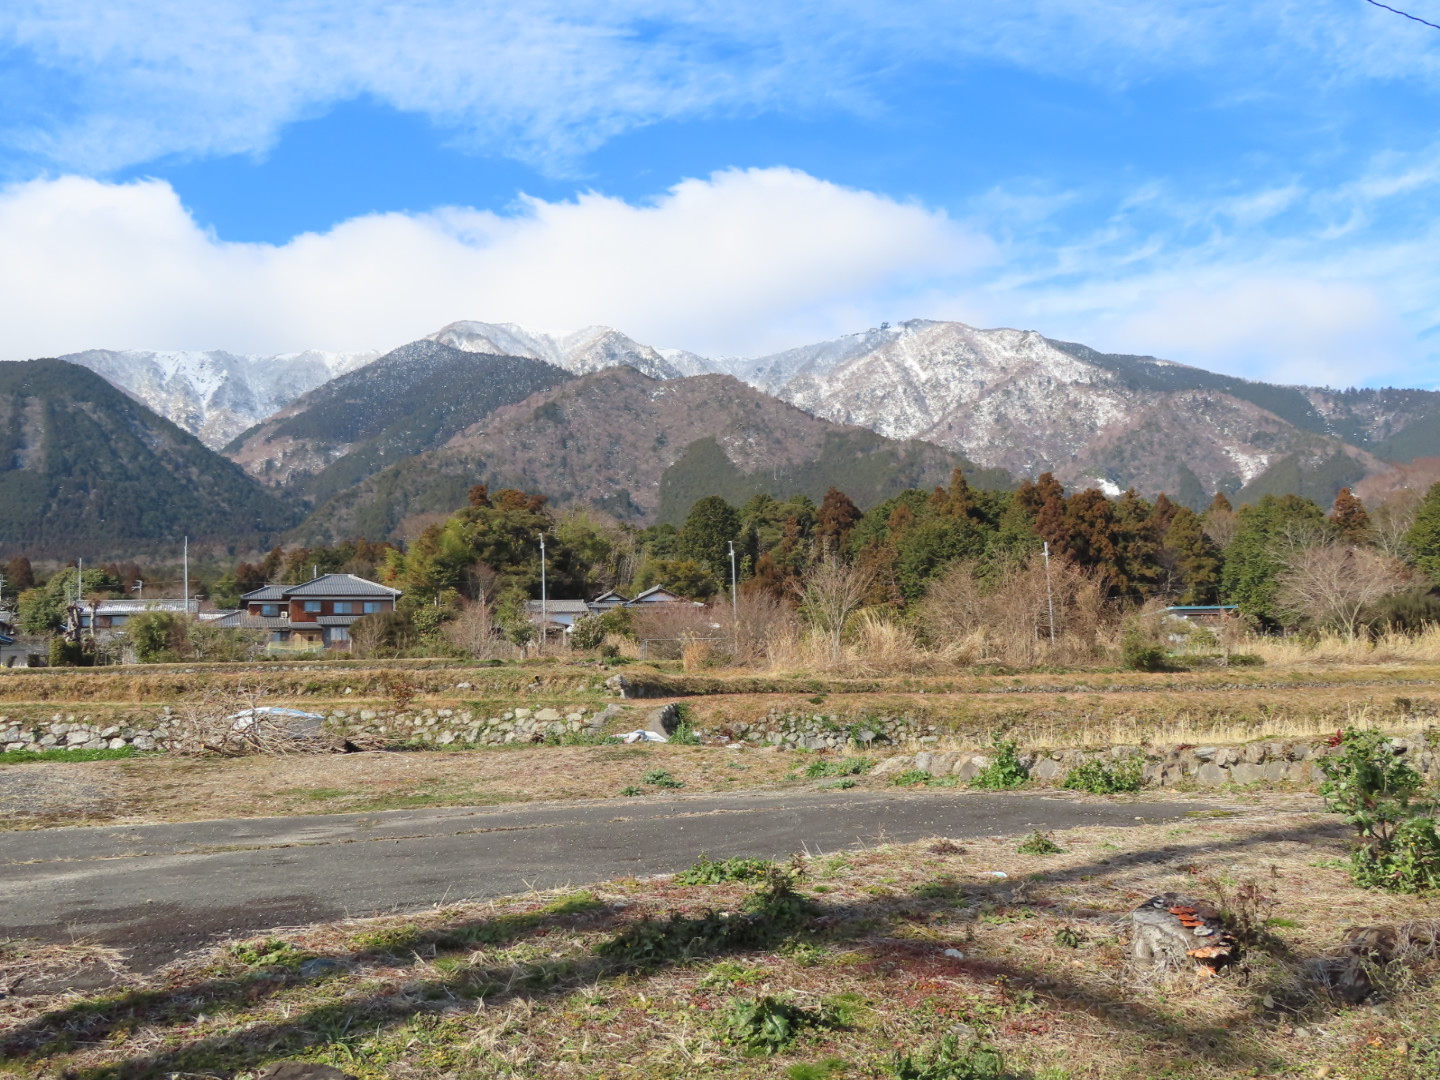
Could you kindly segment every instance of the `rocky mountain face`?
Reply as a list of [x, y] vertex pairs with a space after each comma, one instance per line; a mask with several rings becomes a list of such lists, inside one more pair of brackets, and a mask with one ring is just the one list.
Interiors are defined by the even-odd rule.
[[444, 445], [387, 467], [320, 504], [297, 534], [307, 541], [362, 534], [374, 537], [409, 534], [430, 515], [447, 513], [463, 503], [469, 486], [479, 483], [546, 493], [554, 505], [589, 504], [635, 522], [680, 521], [696, 499], [716, 493], [737, 504], [759, 493], [786, 495], [802, 491], [818, 501], [832, 484], [843, 489], [863, 507], [909, 488], [946, 483], [954, 466], [965, 468], [980, 486], [1003, 487], [1013, 483], [1007, 474], [981, 468], [957, 454], [923, 442], [893, 440], [864, 429], [819, 419], [722, 374], [659, 381], [623, 365], [587, 375], [505, 407], [447, 440]]
[[242, 433], [224, 451], [263, 483], [320, 501], [396, 462], [436, 448], [501, 407], [566, 382], [575, 376], [552, 364], [526, 357], [466, 352], [426, 339], [396, 349], [374, 362], [314, 388], [262, 424]]
[[1194, 505], [1221, 489], [1244, 498], [1287, 489], [1328, 501], [1339, 486], [1389, 468], [1388, 461], [1440, 453], [1440, 393], [1415, 390], [1334, 390], [1255, 383], [1149, 357], [1100, 353], [1085, 346], [1048, 339], [1033, 331], [980, 330], [958, 323], [917, 320], [734, 364], [736, 374], [817, 416], [863, 426], [892, 437], [927, 439], [981, 463], [1028, 476], [1049, 469], [1070, 486], [1095, 486], [1114, 494], [1132, 485], [1148, 495], [1164, 491]]
[[196, 352], [113, 351], [97, 349], [58, 358], [90, 369], [216, 450], [240, 433], [278, 412], [306, 391], [378, 358], [379, 352], [324, 352], [315, 350], [270, 356], [241, 355], [222, 351]]
[[427, 338], [462, 351], [521, 356], [545, 361], [576, 374], [585, 374], [620, 365], [628, 366], [654, 378], [667, 379], [706, 373], [714, 369], [705, 359], [682, 350], [661, 350], [640, 344], [613, 328], [594, 326], [571, 332], [534, 331], [512, 324], [495, 324], [473, 321], [453, 322]]
[[296, 521], [295, 509], [265, 490], [239, 468], [85, 367], [49, 359], [0, 364], [0, 555], [20, 553], [71, 556], [140, 552], [158, 544], [173, 548], [184, 534], [194, 541], [220, 540], [230, 544], [264, 543]]

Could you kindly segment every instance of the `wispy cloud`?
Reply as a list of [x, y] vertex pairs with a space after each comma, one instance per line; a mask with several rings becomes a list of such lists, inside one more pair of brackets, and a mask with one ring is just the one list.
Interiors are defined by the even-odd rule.
[[10, 0], [0, 12], [0, 45], [23, 76], [3, 82], [4, 141], [33, 164], [98, 174], [160, 157], [265, 151], [286, 123], [365, 94], [398, 109], [425, 114], [476, 147], [557, 167], [623, 131], [659, 121], [770, 110], [883, 109], [891, 92], [921, 71], [979, 60], [1009, 64], [1061, 78], [1120, 85], [1183, 71], [1209, 71], [1216, 100], [1257, 90], [1282, 77], [1308, 86], [1354, 79], [1440, 80], [1440, 48], [1385, 12], [1347, 0], [1242, 5], [1214, 0], [1018, 0], [1002, 5], [957, 4], [936, 0], [730, 0], [539, 0], [524, 4], [494, 0], [301, 0], [281, 5], [262, 0]]

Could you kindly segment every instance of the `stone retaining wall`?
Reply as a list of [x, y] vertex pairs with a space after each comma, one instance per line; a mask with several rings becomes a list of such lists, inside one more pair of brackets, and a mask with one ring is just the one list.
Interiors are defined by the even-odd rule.
[[[1059, 786], [1071, 769], [1088, 761], [1115, 763], [1139, 757], [1144, 761], [1142, 775], [1147, 786], [1172, 786], [1186, 784], [1202, 787], [1278, 782], [1311, 785], [1323, 779], [1316, 762], [1337, 750], [1326, 740], [1277, 740], [1269, 739], [1236, 746], [1116, 746], [1103, 751], [1065, 750], [1018, 754], [1034, 780]], [[886, 758], [872, 770], [871, 775], [893, 775], [914, 769], [938, 777], [952, 776], [968, 781], [992, 762], [986, 754], [935, 750]], [[1390, 744], [1427, 778], [1440, 779], [1440, 745], [1432, 745], [1423, 738], [1393, 738]]]

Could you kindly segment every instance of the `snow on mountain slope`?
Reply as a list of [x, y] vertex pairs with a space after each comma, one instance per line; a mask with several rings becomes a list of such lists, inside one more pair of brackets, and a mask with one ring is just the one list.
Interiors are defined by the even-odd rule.
[[91, 350], [58, 358], [89, 368], [215, 450], [227, 444], [237, 435], [279, 411], [310, 389], [378, 358], [379, 352], [338, 353], [314, 350], [271, 356], [240, 355], [218, 350], [203, 352], [171, 352]]
[[1347, 447], [1342, 435], [1364, 436], [1364, 432], [1328, 422], [1323, 412], [1353, 417], [1356, 408], [1333, 391], [1292, 389], [1250, 383], [1147, 357], [1114, 356], [1049, 340], [1037, 332], [1008, 329], [981, 330], [956, 322], [916, 320], [746, 361], [731, 361], [731, 370], [749, 382], [823, 418], [867, 427], [893, 438], [922, 438], [958, 452], [983, 465], [1030, 476], [1049, 469], [1067, 484], [1139, 489], [1148, 494], [1182, 491], [1192, 501], [1221, 488], [1234, 491], [1254, 482], [1280, 461], [1293, 458], [1302, 468], [1313, 468], [1343, 452], [1363, 474], [1379, 466], [1375, 458]]
[[702, 357], [681, 350], [659, 350], [639, 343], [613, 328], [594, 326], [571, 332], [532, 330], [513, 324], [496, 324], [474, 321], [458, 321], [430, 335], [428, 339], [463, 351], [521, 356], [546, 361], [576, 374], [584, 374], [620, 365], [629, 366], [651, 377], [667, 379], [711, 371]]

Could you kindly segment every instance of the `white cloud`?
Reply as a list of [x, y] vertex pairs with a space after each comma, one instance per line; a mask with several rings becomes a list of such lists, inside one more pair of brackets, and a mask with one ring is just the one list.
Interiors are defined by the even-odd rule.
[[463, 317], [558, 328], [605, 322], [644, 341], [708, 352], [757, 352], [852, 329], [854, 324], [892, 316], [894, 300], [923, 283], [963, 275], [991, 256], [989, 241], [938, 212], [834, 185], [786, 168], [724, 172], [679, 184], [644, 206], [592, 193], [562, 203], [528, 199], [509, 216], [468, 209], [368, 216], [279, 245], [226, 243], [199, 227], [163, 181], [115, 184], [75, 177], [25, 183], [0, 191], [0, 323], [6, 327], [0, 359], [16, 359], [96, 348], [220, 348], [247, 352], [394, 347]]
[[[998, 6], [927, 0], [730, 0], [408, 0], [104, 0], [9, 0], [0, 11], [0, 42], [12, 70], [28, 57], [23, 73], [12, 78], [1, 133], [11, 147], [42, 163], [94, 174], [173, 153], [201, 155], [265, 150], [284, 124], [361, 95], [429, 116], [479, 147], [554, 165], [599, 145], [617, 133], [657, 121], [760, 110], [871, 109], [921, 67], [1000, 61], [1059, 77], [1116, 85], [1199, 70], [1215, 75], [1213, 94], [1228, 98], [1286, 79], [1289, 90], [1354, 79], [1436, 81], [1440, 60], [1430, 31], [1352, 0], [1283, 0], [1260, 6], [1205, 0], [1018, 0]], [[39, 96], [22, 92], [31, 83], [44, 87]]]

